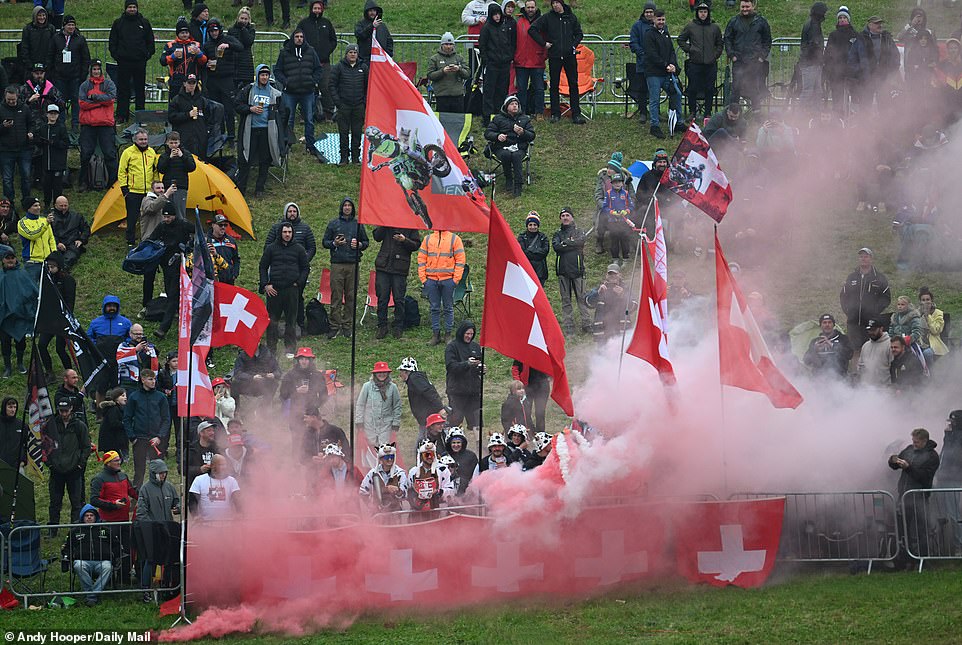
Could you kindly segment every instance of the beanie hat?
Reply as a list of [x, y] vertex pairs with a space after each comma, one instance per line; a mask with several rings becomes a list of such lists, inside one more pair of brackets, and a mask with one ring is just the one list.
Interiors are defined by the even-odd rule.
[[176, 24], [175, 30], [175, 34], [179, 34], [182, 31], [190, 31], [189, 23], [184, 17], [180, 17]]
[[453, 35], [449, 30], [442, 35], [441, 44], [454, 44], [455, 40]]
[[348, 45], [345, 51], [345, 53], [352, 51], [359, 51], [359, 49], [357, 45], [353, 43]]
[[134, 6], [139, 8], [139, 4], [138, 0], [125, 0], [124, 4], [123, 5], [124, 9], [125, 9], [130, 6]]
[[502, 105], [502, 110], [506, 110], [508, 105], [512, 102], [517, 102], [520, 107], [520, 102], [517, 96], [512, 94], [506, 97]]
[[68, 15], [64, 16], [63, 23], [64, 26], [68, 24], [76, 24], [76, 20], [75, 20], [74, 16], [68, 14]]
[[208, 9], [208, 7], [205, 3], [201, 2], [194, 5], [193, 9], [191, 11], [191, 17], [197, 19], [203, 11]]
[[533, 211], [529, 211], [525, 220], [525, 226], [532, 222], [536, 223], [540, 226], [541, 221], [540, 216], [536, 211], [532, 210]]
[[565, 206], [560, 209], [559, 216], [562, 214], [567, 213], [573, 216], [574, 216], [574, 212], [573, 211], [570, 207]]
[[21, 204], [24, 211], [30, 210], [34, 204], [39, 203], [39, 199], [33, 196], [26, 196], [22, 198]]
[[654, 2], [648, 1], [643, 6], [643, 12], [649, 9], [653, 10], [653, 11], [657, 9], [656, 5]]
[[607, 164], [608, 167], [613, 169], [616, 172], [621, 172], [623, 169], [623, 154], [620, 152], [613, 152], [611, 157]]
[[851, 23], [852, 21], [850, 12], [847, 6], [844, 5], [839, 7], [836, 18], [844, 17]]

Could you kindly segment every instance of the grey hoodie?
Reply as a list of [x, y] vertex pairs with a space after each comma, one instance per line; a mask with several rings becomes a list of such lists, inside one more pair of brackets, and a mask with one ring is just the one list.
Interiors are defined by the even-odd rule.
[[302, 245], [307, 253], [307, 261], [311, 262], [316, 253], [317, 248], [314, 234], [312, 229], [302, 218], [299, 206], [293, 202], [287, 202], [282, 209], [281, 217], [272, 227], [265, 241], [265, 248], [279, 238], [281, 224], [287, 221], [286, 214], [289, 207], [293, 206], [297, 209], [298, 217], [291, 222], [294, 228], [293, 241]]
[[174, 521], [172, 509], [180, 509], [180, 499], [175, 487], [168, 481], [161, 482], [157, 474], [168, 472], [168, 467], [164, 461], [157, 459], [149, 462], [149, 480], [142, 485], [139, 494], [135, 518], [139, 521]]

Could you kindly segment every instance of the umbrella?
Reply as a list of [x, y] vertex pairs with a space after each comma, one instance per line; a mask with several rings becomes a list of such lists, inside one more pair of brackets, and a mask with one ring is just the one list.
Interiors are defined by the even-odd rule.
[[[677, 111], [673, 109], [669, 109], [668, 114], [668, 124], [669, 136], [673, 135], [678, 121], [678, 116]], [[681, 94], [679, 83], [676, 75], [672, 74], [671, 77], [672, 88], [680, 98]], [[671, 97], [669, 97], [669, 106], [671, 103]]]
[[[203, 211], [221, 211], [229, 221], [255, 239], [251, 213], [244, 197], [229, 177], [214, 165], [198, 160], [196, 159], [196, 170], [190, 173], [187, 205], [188, 209], [198, 208]], [[125, 219], [126, 215], [124, 200], [120, 190], [119, 184], [115, 182], [102, 199], [95, 213], [91, 231], [95, 232], [106, 225]]]

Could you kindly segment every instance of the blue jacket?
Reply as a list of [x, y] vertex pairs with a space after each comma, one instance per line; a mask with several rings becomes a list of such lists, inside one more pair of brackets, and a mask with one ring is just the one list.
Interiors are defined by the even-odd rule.
[[[127, 338], [130, 328], [132, 324], [130, 320], [120, 314], [120, 299], [112, 295], [108, 295], [104, 297], [102, 307], [103, 314], [92, 320], [86, 333], [95, 344], [100, 336], [116, 336], [122, 339]], [[107, 314], [105, 310], [108, 304], [115, 304], [119, 307], [117, 313], [113, 314]]]
[[647, 31], [653, 28], [652, 24], [641, 18], [631, 26], [629, 46], [631, 50], [636, 56], [636, 72], [644, 74], [644, 36]]
[[124, 412], [124, 427], [128, 438], [132, 440], [157, 437], [162, 438], [168, 435], [171, 427], [170, 408], [168, 400], [164, 393], [155, 389], [150, 391], [140, 388], [130, 392]]

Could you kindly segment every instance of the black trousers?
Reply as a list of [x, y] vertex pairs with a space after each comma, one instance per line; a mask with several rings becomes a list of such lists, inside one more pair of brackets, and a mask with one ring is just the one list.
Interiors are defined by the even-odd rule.
[[756, 60], [743, 62], [740, 58], [732, 64], [732, 94], [731, 101], [736, 101], [740, 98], [746, 98], [754, 109], [758, 109], [760, 100], [767, 94], [767, 64]]
[[578, 91], [578, 73], [577, 60], [574, 54], [561, 58], [549, 58], [550, 89], [549, 93], [552, 116], [561, 116], [559, 85], [562, 69], [566, 75], [570, 91], [569, 102], [572, 118], [580, 117], [581, 113], [580, 106], [580, 99]]
[[136, 245], [136, 226], [139, 219], [140, 206], [143, 201], [145, 194], [130, 192], [125, 196], [126, 220], [127, 225], [126, 232], [126, 240], [129, 245]]
[[89, 188], [89, 180], [88, 171], [90, 159], [94, 154], [99, 143], [108, 175], [108, 185], [112, 185], [117, 178], [118, 166], [118, 158], [115, 140], [115, 128], [111, 126], [91, 126], [81, 125], [80, 130], [79, 142], [81, 166], [79, 176], [79, 183]]
[[167, 295], [167, 299], [166, 306], [163, 317], [158, 328], [160, 332], [166, 334], [169, 329], [177, 317], [179, 312], [180, 292], [180, 284], [179, 263], [170, 264], [165, 262], [162, 266], [164, 281], [164, 288]]
[[71, 506], [71, 513], [67, 523], [74, 523], [79, 522], [79, 513], [86, 501], [84, 494], [84, 470], [78, 469], [68, 474], [58, 473], [50, 470], [48, 483], [49, 499], [49, 523], [54, 524], [60, 524], [62, 504], [65, 489], [69, 497]]
[[264, 191], [272, 161], [269, 144], [268, 128], [252, 128], [251, 133], [247, 159], [245, 160], [242, 155], [238, 154], [238, 166], [237, 187], [245, 195], [251, 166], [255, 164], [258, 168], [258, 173], [255, 185], [255, 192]]
[[233, 105], [236, 88], [233, 78], [208, 77], [205, 86], [208, 98], [225, 106], [223, 125], [225, 134], [229, 137], [233, 138], [235, 134], [235, 122]]
[[526, 152], [519, 150], [511, 151], [502, 148], [495, 153], [503, 167], [505, 179], [508, 187], [513, 187], [517, 190], [524, 184], [523, 169], [523, 160]]
[[500, 65], [486, 64], [484, 71], [483, 98], [482, 104], [484, 117], [489, 117], [500, 112], [503, 103], [507, 96], [510, 79], [510, 64]]
[[63, 191], [65, 171], [61, 171], [43, 170], [41, 176], [41, 183], [45, 207], [48, 208], [52, 207], [53, 200], [60, 196]]
[[479, 394], [456, 394], [448, 393], [448, 399], [451, 410], [448, 418], [448, 422], [451, 426], [460, 425], [462, 420], [466, 420], [469, 428], [480, 427], [480, 411], [481, 399]]
[[11, 364], [12, 351], [15, 345], [17, 359], [18, 363], [22, 363], [26, 347], [26, 337], [23, 338], [18, 341], [14, 341], [13, 338], [3, 331], [0, 331], [0, 350], [6, 367]]
[[459, 96], [436, 96], [436, 112], [464, 113], [464, 95]]
[[[274, 22], [274, 0], [264, 0], [264, 7], [266, 19], [268, 26], [272, 25]], [[290, 0], [280, 0], [280, 3], [282, 15], [282, 20], [284, 24], [288, 24], [290, 21]]]
[[[700, 114], [707, 117], [711, 115], [715, 98], [715, 93], [717, 74], [717, 64], [703, 64], [689, 63], [687, 69], [687, 86], [686, 90], [688, 115]], [[697, 108], [698, 100], [701, 96], [704, 100], [704, 107], [700, 113]]]
[[405, 314], [405, 305], [404, 301], [406, 296], [407, 279], [406, 275], [375, 271], [375, 292], [378, 300], [377, 311], [378, 327], [388, 327], [388, 311], [390, 299], [393, 298], [395, 308], [394, 313], [394, 328], [403, 330]]
[[282, 319], [285, 323], [285, 330], [284, 335], [285, 347], [288, 352], [293, 352], [296, 341], [295, 327], [297, 312], [297, 304], [300, 293], [300, 286], [289, 286], [277, 290], [277, 296], [267, 297], [266, 306], [270, 320], [266, 333], [268, 346], [276, 355], [276, 347], [279, 334], [277, 330]]
[[321, 68], [322, 74], [321, 81], [318, 87], [321, 104], [323, 108], [323, 114], [319, 115], [315, 109], [314, 117], [316, 121], [322, 118], [331, 118], [335, 111], [335, 105], [329, 88], [330, 70], [331, 68], [330, 63], [321, 62]]
[[130, 116], [130, 101], [132, 91], [135, 98], [135, 109], [142, 110], [145, 106], [146, 68], [146, 61], [141, 62], [118, 62], [116, 83], [117, 91], [117, 121], [127, 121]]
[[364, 105], [349, 106], [345, 105], [338, 108], [336, 117], [340, 141], [340, 154], [342, 162], [349, 160], [356, 163], [360, 162], [361, 139], [364, 122], [365, 110]]
[[38, 338], [38, 347], [41, 362], [46, 373], [53, 373], [52, 364], [52, 360], [48, 350], [50, 341], [56, 337], [56, 352], [62, 363], [64, 369], [73, 367], [72, 360], [66, 346], [66, 335], [54, 335], [41, 333]]

